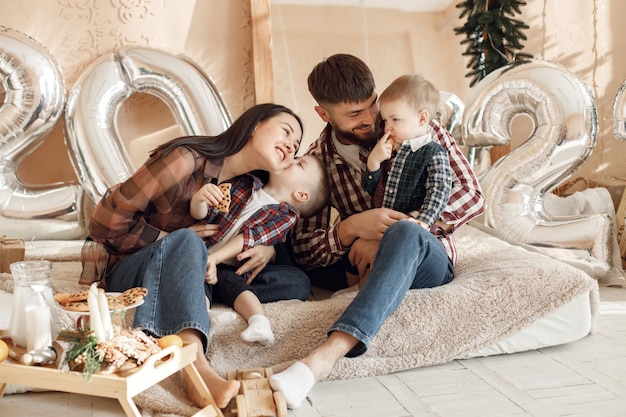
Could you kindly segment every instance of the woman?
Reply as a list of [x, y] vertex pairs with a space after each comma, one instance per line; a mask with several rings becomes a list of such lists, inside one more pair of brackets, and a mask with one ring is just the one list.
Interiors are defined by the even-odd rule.
[[[195, 364], [220, 408], [225, 407], [239, 389], [239, 381], [227, 381], [212, 370], [205, 356], [208, 348], [209, 320], [205, 300], [205, 277], [207, 273], [207, 249], [203, 239], [216, 233], [218, 226], [200, 223], [190, 215], [190, 201], [194, 193], [209, 180], [217, 184], [254, 170], [279, 171], [291, 166], [302, 137], [302, 123], [298, 116], [282, 105], [262, 104], [247, 110], [223, 133], [213, 137], [200, 136], [178, 138], [158, 147], [143, 166], [126, 181], [111, 188], [95, 208], [89, 228], [90, 238], [104, 245], [109, 255], [105, 277], [107, 290], [118, 292], [141, 285], [149, 290], [144, 302], [135, 313], [134, 326], [158, 337], [176, 333], [187, 343], [196, 343], [199, 349]], [[289, 298], [307, 299], [310, 289], [307, 276], [296, 267], [283, 265], [264, 267], [274, 254], [274, 248], [258, 246], [239, 254], [238, 261], [249, 259], [237, 272], [244, 273], [251, 271], [258, 297], [263, 302]], [[200, 406], [205, 405], [189, 381], [185, 381], [190, 399]]]

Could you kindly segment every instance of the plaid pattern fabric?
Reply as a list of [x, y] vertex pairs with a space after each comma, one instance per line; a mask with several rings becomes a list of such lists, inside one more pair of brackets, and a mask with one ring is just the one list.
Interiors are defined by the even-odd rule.
[[[452, 181], [449, 161], [445, 149], [437, 143], [429, 142], [413, 152], [409, 142], [405, 142], [395, 157], [381, 164], [381, 171], [379, 180], [372, 184], [373, 178], [367, 169], [364, 179], [364, 188], [372, 195], [371, 189], [375, 189], [373, 196], [373, 207], [379, 207], [390, 208], [411, 215], [431, 226], [439, 218], [449, 199]], [[415, 216], [413, 212], [418, 212]]]
[[[276, 243], [285, 241], [288, 233], [295, 225], [300, 213], [291, 206], [285, 203], [264, 205], [250, 216], [244, 223], [241, 228], [244, 238], [244, 244], [243, 251], [257, 245], [272, 245]], [[255, 192], [261, 189], [263, 185], [262, 181], [256, 176], [250, 174], [239, 176], [231, 181], [231, 201], [228, 213], [222, 213], [215, 207], [210, 208], [206, 218], [207, 223], [221, 225], [218, 233], [208, 238], [207, 242], [209, 246], [218, 242], [232, 228], [234, 223], [248, 203]]]
[[[186, 147], [177, 147], [166, 156], [154, 155], [127, 180], [110, 188], [94, 210], [89, 227], [89, 237], [95, 241], [102, 243], [110, 254], [106, 271], [111, 271], [127, 256], [155, 241], [161, 230], [169, 232], [198, 223], [190, 214], [190, 202], [193, 195], [202, 185], [218, 178], [221, 168], [222, 160], [212, 160]], [[246, 240], [246, 245], [269, 242], [295, 223], [297, 216], [293, 219], [293, 212], [288, 216], [284, 216], [275, 224], [266, 220], [276, 209], [269, 208], [253, 215], [248, 223], [251, 227]], [[245, 194], [244, 190], [234, 190], [240, 205], [244, 204]], [[280, 207], [280, 212], [292, 209]], [[231, 215], [236, 216], [238, 212], [233, 210]]]
[[[338, 154], [331, 140], [332, 130], [329, 124], [317, 140], [312, 144], [307, 153], [318, 156], [323, 162], [329, 174], [331, 185], [330, 205], [313, 217], [299, 220], [294, 235], [293, 244], [296, 261], [305, 268], [324, 266], [340, 261], [349, 248], [342, 246], [338, 237], [335, 213], [342, 219], [365, 210], [372, 208], [372, 199], [361, 184], [362, 173], [366, 165], [368, 150], [360, 149], [360, 167], [353, 167]], [[432, 120], [430, 125], [433, 130], [433, 138], [447, 150], [453, 182], [450, 198], [441, 216], [441, 220], [456, 229], [484, 211], [484, 198], [477, 179], [474, 174], [469, 163], [450, 134], [438, 120]], [[456, 261], [456, 250], [452, 233], [439, 237], [452, 261]]]

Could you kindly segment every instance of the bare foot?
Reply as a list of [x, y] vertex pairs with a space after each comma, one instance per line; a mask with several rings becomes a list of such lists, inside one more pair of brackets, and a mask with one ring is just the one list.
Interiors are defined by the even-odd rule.
[[194, 364], [198, 374], [187, 370], [183, 371], [183, 381], [187, 389], [189, 399], [202, 408], [212, 403], [211, 398], [198, 389], [193, 382], [194, 377], [202, 380], [210, 392], [218, 408], [223, 408], [227, 406], [231, 399], [237, 395], [241, 385], [240, 381], [235, 380], [229, 381], [223, 378], [212, 370], [202, 349], [202, 344], [198, 331], [191, 329], [186, 329], [178, 333], [185, 342], [190, 343], [195, 343], [198, 347]]
[[[222, 378], [210, 371], [210, 375], [205, 375], [199, 374], [209, 391], [217, 407], [221, 409], [227, 406], [231, 399], [238, 394], [241, 382], [236, 380], [229, 381]], [[208, 405], [213, 403], [209, 397], [193, 383], [192, 378], [187, 372], [183, 372], [182, 375], [189, 399], [200, 408], [204, 408]]]

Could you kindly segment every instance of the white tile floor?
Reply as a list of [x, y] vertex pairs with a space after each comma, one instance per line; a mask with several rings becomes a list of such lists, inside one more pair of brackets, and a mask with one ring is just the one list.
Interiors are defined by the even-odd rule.
[[[329, 417], [333, 416], [384, 417], [426, 416], [431, 417], [488, 417], [492, 416], [539, 417], [573, 416], [578, 417], [626, 417], [626, 289], [604, 288], [600, 290], [601, 309], [596, 333], [574, 343], [517, 354], [455, 361], [442, 365], [417, 369], [379, 377], [318, 383], [301, 408], [289, 412], [290, 417]], [[7, 395], [0, 400], [0, 416], [90, 417], [124, 417], [121, 407], [115, 400], [52, 392]]]

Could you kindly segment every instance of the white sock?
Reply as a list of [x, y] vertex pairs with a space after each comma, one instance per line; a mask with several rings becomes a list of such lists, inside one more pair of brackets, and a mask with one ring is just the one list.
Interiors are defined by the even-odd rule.
[[235, 321], [237, 317], [237, 313], [233, 311], [229, 311], [209, 310], [208, 313], [209, 315], [211, 331], [215, 330], [219, 327], [229, 324]]
[[242, 341], [251, 342], [257, 342], [263, 345], [268, 345], [274, 343], [274, 337], [269, 320], [263, 315], [258, 314], [251, 316], [248, 320], [248, 326], [241, 334]]
[[354, 286], [342, 289], [335, 292], [331, 295], [331, 298], [341, 297], [344, 298], [350, 298], [350, 299], [354, 298], [358, 294], [359, 290], [358, 284], [355, 284]]
[[309, 367], [303, 363], [298, 361], [285, 370], [277, 374], [272, 375], [269, 380], [271, 388], [275, 391], [282, 391], [285, 397], [288, 408], [293, 409], [298, 408], [306, 397], [308, 393], [313, 387], [315, 383], [313, 374]]

